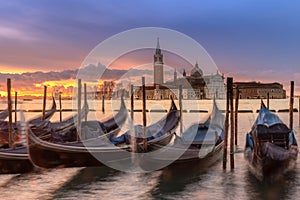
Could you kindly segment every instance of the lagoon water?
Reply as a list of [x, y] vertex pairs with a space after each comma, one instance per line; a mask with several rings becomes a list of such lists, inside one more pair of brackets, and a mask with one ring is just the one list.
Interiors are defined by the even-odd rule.
[[[7, 175], [0, 175], [0, 199], [108, 199], [112, 200], [117, 199], [226, 199], [294, 199], [300, 199], [300, 165], [298, 160], [295, 170], [275, 183], [265, 182], [259, 182], [249, 171], [243, 157], [243, 150], [245, 142], [245, 133], [249, 131], [257, 115], [256, 110], [260, 108], [260, 100], [240, 100], [240, 110], [253, 110], [253, 113], [239, 113], [238, 140], [237, 150], [235, 154], [235, 169], [230, 171], [228, 162], [227, 170], [222, 170], [222, 162], [218, 162], [208, 169], [199, 169], [192, 165], [181, 168], [172, 167], [148, 173], [131, 173], [118, 171], [105, 166], [89, 168], [47, 169], [39, 169], [33, 172], [25, 174]], [[194, 101], [183, 101], [183, 108], [188, 111], [183, 113], [184, 128], [187, 128], [191, 123], [204, 120], [208, 113], [190, 113], [189, 110], [210, 110], [213, 102], [206, 100], [198, 102]], [[89, 102], [91, 108], [97, 110], [89, 114], [89, 119], [96, 119], [100, 120], [111, 115], [113, 110], [117, 110], [119, 105], [119, 101], [106, 101], [105, 107], [106, 111], [104, 115], [101, 111], [101, 101]], [[149, 110], [162, 109], [168, 109], [170, 101], [147, 101], [147, 107]], [[35, 100], [30, 102], [19, 102], [19, 108], [24, 109], [41, 109], [42, 105], [42, 100]], [[276, 110], [288, 108], [289, 100], [270, 100], [270, 108]], [[166, 113], [152, 112], [147, 112], [147, 124], [154, 123]], [[298, 113], [294, 112], [294, 128], [298, 142], [300, 142], [300, 128], [298, 124]], [[288, 113], [277, 113], [284, 122], [288, 124]], [[72, 108], [72, 101], [66, 99], [63, 103], [63, 108]], [[136, 123], [141, 123], [141, 113], [136, 112], [134, 117]], [[32, 118], [40, 113], [31, 113], [25, 112], [26, 119]], [[224, 101], [218, 101], [220, 109], [225, 109]], [[135, 102], [136, 109], [141, 108], [141, 101]], [[72, 115], [71, 111], [63, 113], [64, 117]], [[296, 99], [293, 107], [298, 108], [298, 99]], [[59, 112], [53, 118], [54, 121], [59, 119]], [[3, 102], [0, 105], [0, 109], [6, 108]], [[123, 132], [129, 127], [125, 126]], [[129, 100], [127, 104], [129, 107]]]

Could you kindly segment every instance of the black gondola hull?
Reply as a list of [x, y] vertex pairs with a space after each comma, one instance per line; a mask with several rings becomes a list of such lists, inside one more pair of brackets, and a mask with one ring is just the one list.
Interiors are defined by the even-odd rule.
[[[18, 148], [17, 150], [11, 149], [7, 149], [3, 150], [0, 150], [0, 174], [7, 174], [22, 173], [26, 173], [31, 172], [34, 168], [33, 164], [32, 164], [28, 158], [28, 154], [26, 153], [20, 153], [20, 151]], [[25, 152], [27, 152], [27, 151], [26, 147], [23, 147]]]
[[247, 162], [250, 170], [253, 175], [259, 180], [264, 181], [262, 180], [267, 180], [276, 179], [277, 177], [281, 177], [281, 176], [295, 168], [298, 152], [297, 146], [293, 146], [288, 150], [286, 150], [289, 155], [286, 159], [275, 159], [270, 157], [264, 156], [260, 156], [254, 153], [254, 150], [253, 150], [249, 147], [245, 149], [244, 155], [245, 159]]

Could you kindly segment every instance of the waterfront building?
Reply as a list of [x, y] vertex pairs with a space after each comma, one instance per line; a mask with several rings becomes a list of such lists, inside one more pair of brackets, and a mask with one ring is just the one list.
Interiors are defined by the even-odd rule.
[[237, 88], [239, 91], [239, 98], [242, 99], [254, 99], [267, 98], [268, 92], [269, 94], [269, 98], [272, 99], [281, 99], [286, 98], [286, 90], [283, 89], [283, 85], [279, 83], [276, 82], [272, 83], [249, 82], [236, 82], [234, 83], [233, 84], [234, 94], [234, 98], [236, 98], [236, 94]]
[[[183, 91], [182, 89], [183, 99], [212, 99], [214, 96], [218, 99], [224, 99], [226, 94], [224, 84], [224, 76], [220, 75], [218, 70], [216, 74], [208, 75], [204, 75], [202, 71], [197, 62], [194, 67], [191, 71], [189, 77], [184, 69], [183, 73], [183, 77], [178, 78], [176, 69], [174, 72], [174, 78], [170, 81], [164, 82], [163, 67], [163, 55], [160, 48], [159, 40], [158, 38], [154, 57], [154, 61], [153, 65], [154, 73], [154, 84], [146, 85], [146, 98], [159, 100], [160, 99], [170, 99], [172, 95], [172, 97], [176, 99], [179, 95], [179, 86], [182, 85]], [[140, 99], [142, 98], [142, 86], [135, 91], [135, 98]]]

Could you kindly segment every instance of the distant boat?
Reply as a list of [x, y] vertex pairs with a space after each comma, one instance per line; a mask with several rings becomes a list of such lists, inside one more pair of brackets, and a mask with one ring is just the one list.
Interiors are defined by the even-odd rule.
[[249, 165], [250, 170], [259, 180], [270, 179], [275, 179], [278, 175], [280, 176], [293, 169], [295, 166], [298, 154], [298, 147], [297, 142], [295, 138], [293, 130], [289, 129], [279, 118], [278, 116], [268, 110], [263, 103], [258, 116], [250, 132], [246, 134], [246, 145], [245, 149], [244, 156]]
[[24, 98], [23, 101], [33, 101], [33, 99], [29, 98]]

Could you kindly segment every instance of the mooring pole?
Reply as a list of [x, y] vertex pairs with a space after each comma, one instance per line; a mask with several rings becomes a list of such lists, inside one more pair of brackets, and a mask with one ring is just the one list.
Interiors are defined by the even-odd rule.
[[104, 95], [102, 95], [102, 111], [104, 114], [105, 110], [105, 102]]
[[270, 99], [269, 95], [269, 91], [267, 94], [267, 108], [270, 109], [269, 104], [269, 97]]
[[235, 125], [234, 127], [235, 131], [234, 129], [235, 137], [235, 145], [239, 144], [238, 143], [237, 139], [238, 133], [238, 117], [239, 101], [239, 89], [237, 86], [236, 90], [235, 105], [235, 110], [234, 125]]
[[78, 121], [77, 128], [77, 141], [80, 141], [81, 139], [81, 95], [82, 97], [81, 92], [81, 79], [78, 79], [78, 93], [77, 97], [78, 95], [77, 99], [78, 97], [77, 101], [78, 99], [77, 106], [78, 118], [77, 123]]
[[179, 85], [179, 101], [180, 115], [180, 135], [182, 135], [183, 129], [183, 123], [182, 125], [183, 121], [182, 110], [183, 109], [182, 102], [182, 85]]
[[84, 118], [85, 116], [85, 122], [87, 122], [87, 86], [85, 82], [84, 85], [84, 109], [85, 113]]
[[226, 100], [226, 104], [225, 117], [224, 134], [224, 138], [223, 155], [223, 169], [226, 169], [227, 161], [227, 154], [228, 138], [229, 121], [229, 95], [230, 97], [229, 92], [229, 78], [227, 78], [227, 82], [226, 87], [227, 85]]
[[44, 90], [43, 103], [42, 118], [43, 122], [45, 119], [45, 115], [46, 105], [47, 91], [47, 86], [44, 86]]
[[299, 126], [300, 124], [300, 95], [298, 98], [298, 116]]
[[142, 102], [143, 100], [142, 104], [142, 108], [143, 122], [143, 141], [144, 151], [146, 152], [148, 147], [147, 146], [147, 142], [146, 125], [147, 125], [146, 120], [146, 94], [145, 81], [145, 77], [142, 77]]
[[14, 140], [12, 125], [12, 110], [11, 93], [11, 79], [8, 78], [7, 81], [7, 95], [8, 111], [8, 115], [9, 119], [8, 123], [9, 139], [8, 137], [9, 141], [9, 147], [12, 148], [13, 148]]
[[293, 129], [293, 113], [294, 97], [294, 81], [291, 81], [290, 90], [290, 100], [289, 111], [289, 115], [290, 129]]
[[233, 98], [233, 79], [231, 76], [229, 79], [229, 84], [230, 106], [230, 130], [231, 134], [230, 139], [230, 163], [231, 169], [234, 169], [234, 115]]
[[[134, 138], [136, 137], [135, 133], [134, 120], [134, 87], [131, 83], [130, 90], [130, 115], [131, 119], [130, 128], [134, 137], [132, 138], [131, 142], [132, 142], [131, 146], [132, 150], [132, 152], [136, 152], [136, 140]], [[135, 155], [133, 153], [132, 155], [132, 161], [136, 160], [135, 159]]]
[[130, 93], [131, 97], [130, 95], [131, 103], [131, 105], [130, 114], [132, 122], [133, 122], [134, 118], [134, 87], [135, 86], [131, 85]]
[[14, 103], [15, 107], [15, 123], [17, 123], [17, 92], [15, 92], [15, 105]]
[[60, 122], [62, 122], [62, 104], [61, 93], [59, 93], [59, 98], [60, 112]]

